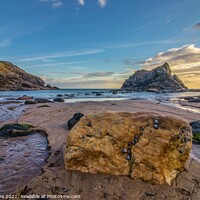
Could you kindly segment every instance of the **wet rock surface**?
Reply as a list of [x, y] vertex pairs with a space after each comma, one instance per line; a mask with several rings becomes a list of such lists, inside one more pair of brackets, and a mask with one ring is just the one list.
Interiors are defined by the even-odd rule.
[[1, 149], [0, 154], [0, 194], [12, 194], [16, 192], [22, 186], [26, 184], [33, 178], [41, 174], [42, 172], [42, 166], [44, 165], [49, 154], [47, 149], [48, 143], [46, 136], [44, 134], [35, 132], [34, 134], [26, 136], [11, 138], [0, 138], [0, 145]]
[[163, 117], [158, 115], [147, 113], [102, 113], [98, 114], [84, 116], [70, 132], [68, 136], [65, 157], [65, 167], [69, 170], [77, 170], [82, 172], [97, 173], [107, 173], [113, 175], [129, 175], [133, 179], [141, 179], [153, 183], [163, 184], [165, 183], [170, 185], [175, 176], [184, 169], [184, 165], [189, 157], [190, 149], [191, 151], [192, 139], [191, 128], [187, 122], [171, 117]]
[[56, 99], [55, 97], [53, 101], [56, 102], [65, 102], [65, 99], [61, 97], [57, 97]]
[[50, 100], [45, 98], [36, 98], [34, 101], [37, 103], [52, 103], [54, 102]]
[[71, 130], [75, 125], [84, 115], [81, 113], [75, 113], [73, 117], [72, 118], [68, 120], [68, 129]]

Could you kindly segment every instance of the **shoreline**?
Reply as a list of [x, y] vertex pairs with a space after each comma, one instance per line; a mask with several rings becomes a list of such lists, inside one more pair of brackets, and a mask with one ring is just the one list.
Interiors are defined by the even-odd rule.
[[[195, 188], [200, 186], [200, 163], [191, 156], [186, 165], [186, 170], [180, 173], [174, 182], [172, 186], [160, 185], [152, 185], [141, 180], [132, 180], [127, 177], [119, 176], [113, 176], [105, 174], [88, 174], [77, 172], [72, 172], [65, 170], [63, 159], [65, 148], [67, 135], [70, 131], [66, 129], [68, 119], [72, 117], [74, 113], [80, 112], [84, 114], [103, 112], [122, 112], [126, 111], [131, 112], [151, 112], [163, 115], [171, 116], [187, 120], [189, 122], [197, 120], [200, 118], [200, 113], [196, 113], [186, 110], [162, 104], [157, 101], [141, 100], [129, 100], [111, 101], [107, 101], [95, 102], [96, 101], [69, 103], [51, 103], [28, 105], [21, 106], [25, 109], [21, 114], [14, 119], [10, 119], [0, 123], [2, 124], [15, 122], [31, 124], [40, 129], [45, 130], [48, 135], [49, 146], [51, 146], [50, 155], [46, 163], [43, 167], [43, 172], [41, 175], [29, 180], [27, 184], [21, 187], [20, 191], [28, 194], [32, 193], [37, 194], [54, 194], [77, 195], [81, 195], [81, 199], [94, 199], [103, 195], [105, 192], [110, 200], [114, 193], [119, 197], [123, 197], [125, 199], [132, 199], [131, 193], [132, 195], [134, 192], [134, 199], [141, 197], [146, 197], [145, 192], [151, 192], [155, 193], [154, 197], [158, 199], [163, 199], [168, 196], [174, 199], [181, 199], [190, 196], [196, 196], [200, 191], [200, 189], [191, 190], [191, 185]], [[40, 106], [42, 105], [47, 105], [44, 107]], [[183, 191], [187, 191], [187, 195]]]

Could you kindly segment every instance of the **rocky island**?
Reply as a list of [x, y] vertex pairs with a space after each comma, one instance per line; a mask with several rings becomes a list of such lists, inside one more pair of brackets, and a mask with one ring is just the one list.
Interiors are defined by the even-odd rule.
[[121, 88], [123, 90], [134, 91], [138, 91], [138, 92], [142, 91], [153, 92], [184, 92], [188, 91], [188, 89], [184, 84], [178, 77], [175, 73], [173, 76], [170, 67], [168, 63], [166, 63], [161, 66], [159, 66], [155, 68], [150, 71], [144, 69], [140, 70], [137, 71], [124, 82]]
[[5, 61], [0, 61], [0, 91], [8, 91], [10, 90], [15, 91], [34, 90], [51, 90], [60, 89], [56, 87], [53, 87], [49, 84], [45, 85], [45, 82], [39, 77], [29, 74], [15, 65], [9, 62]]

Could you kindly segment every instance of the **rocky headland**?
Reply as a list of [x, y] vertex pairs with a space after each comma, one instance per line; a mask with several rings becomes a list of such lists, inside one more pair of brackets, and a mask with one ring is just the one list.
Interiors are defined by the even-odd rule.
[[10, 90], [15, 91], [34, 90], [53, 90], [58, 89], [57, 87], [53, 87], [49, 84], [45, 85], [45, 82], [39, 77], [29, 74], [15, 65], [9, 62], [5, 61], [0, 61], [0, 91], [8, 91]]
[[178, 77], [175, 73], [173, 76], [170, 67], [168, 63], [166, 63], [161, 66], [159, 66], [155, 68], [150, 71], [144, 69], [140, 70], [137, 71], [124, 82], [121, 88], [121, 90], [133, 91], [137, 91], [158, 92], [184, 92], [188, 91], [188, 89], [184, 84]]

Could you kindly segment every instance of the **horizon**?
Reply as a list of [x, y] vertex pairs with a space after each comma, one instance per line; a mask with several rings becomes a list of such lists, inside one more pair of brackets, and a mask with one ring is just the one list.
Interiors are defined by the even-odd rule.
[[88, 0], [31, 0], [33, 1], [22, 0], [18, 2], [14, 0], [0, 2], [2, 8], [0, 21], [1, 25], [0, 30], [0, 60], [5, 60], [11, 62], [27, 72], [40, 77], [47, 83], [65, 89], [113, 89], [120, 88], [123, 82], [137, 70], [144, 69], [149, 70], [166, 62], [169, 63], [172, 73], [177, 75], [189, 89], [194, 89], [200, 88], [200, 15], [199, 11], [200, 7], [200, 0], [192, 0], [174, 1], [170, 0], [161, 4], [158, 0], [135, 2], [131, 0], [124, 1], [120, 0], [116, 1], [112, 0], [98, 0], [94, 1]]

